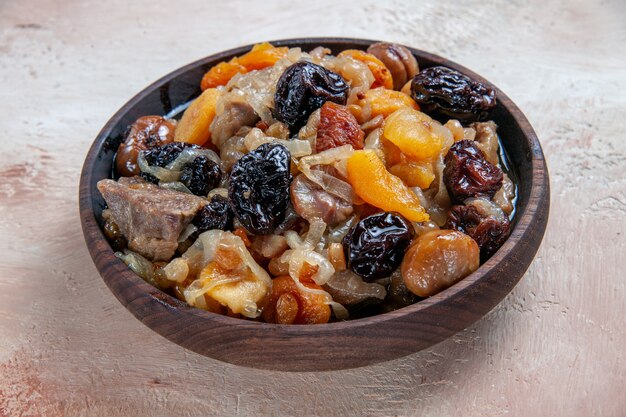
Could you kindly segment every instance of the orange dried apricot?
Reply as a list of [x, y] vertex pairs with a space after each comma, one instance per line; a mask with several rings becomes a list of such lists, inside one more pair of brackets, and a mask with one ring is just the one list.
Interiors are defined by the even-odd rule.
[[211, 133], [209, 128], [216, 113], [216, 104], [221, 92], [216, 89], [207, 89], [198, 98], [197, 97], [185, 111], [175, 131], [175, 141], [203, 145], [209, 141]]
[[386, 89], [393, 89], [393, 79], [391, 73], [382, 61], [375, 56], [366, 52], [359, 50], [349, 49], [341, 52], [337, 57], [348, 56], [366, 64], [372, 73], [375, 80], [371, 86], [371, 88], [383, 87]]
[[409, 107], [405, 107], [396, 111], [386, 118], [383, 128], [383, 134], [385, 138], [393, 143], [406, 155], [414, 159], [419, 160], [430, 159], [441, 153], [445, 146], [453, 143], [452, 133], [438, 122], [434, 120], [427, 115], [415, 109]]
[[397, 177], [388, 172], [382, 161], [374, 150], [362, 150], [354, 152], [347, 162], [348, 179], [357, 195], [370, 204], [386, 211], [396, 211], [411, 221], [420, 222], [429, 220], [429, 216], [425, 211], [416, 195]]
[[362, 106], [369, 106], [371, 113], [371, 118], [381, 115], [386, 118], [390, 115], [398, 110], [406, 107], [412, 109], [419, 110], [418, 104], [408, 95], [402, 92], [388, 89], [382, 87], [369, 90], [365, 93], [364, 98], [358, 102]]
[[[330, 318], [331, 311], [324, 295], [307, 293], [300, 290], [290, 276], [281, 276], [272, 280], [272, 290], [264, 309], [262, 315], [263, 320], [270, 323], [293, 324], [312, 324], [327, 323]], [[313, 282], [307, 281], [302, 284], [311, 289], [321, 290], [322, 288]]]
[[269, 43], [266, 42], [254, 45], [250, 51], [237, 59], [237, 63], [245, 67], [248, 72], [255, 70], [262, 69], [274, 65], [279, 60], [286, 56], [288, 52], [288, 47], [275, 47]]
[[428, 160], [420, 161], [413, 161], [409, 160], [409, 161], [402, 162], [394, 165], [389, 168], [389, 172], [400, 178], [410, 187], [418, 187], [424, 189], [428, 188], [431, 184], [435, 177], [433, 167], [432, 161]]
[[265, 68], [273, 65], [288, 53], [288, 47], [281, 47], [277, 48], [266, 42], [265, 43], [257, 44], [247, 53], [239, 57], [232, 58], [229, 62], [221, 62], [210, 69], [203, 77], [201, 83], [201, 89], [205, 90], [209, 88], [213, 88], [227, 84], [233, 76], [239, 73], [244, 74], [251, 71]]
[[206, 73], [204, 75], [201, 81], [201, 89], [204, 90], [224, 85], [228, 83], [232, 77], [239, 73], [246, 73], [247, 69], [238, 63], [234, 59], [227, 62], [221, 62], [213, 67]]

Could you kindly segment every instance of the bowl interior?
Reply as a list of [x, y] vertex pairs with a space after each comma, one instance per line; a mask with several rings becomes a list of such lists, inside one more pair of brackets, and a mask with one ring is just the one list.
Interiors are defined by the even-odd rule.
[[[95, 185], [99, 180], [110, 177], [115, 152], [127, 129], [137, 118], [146, 115], [166, 115], [200, 94], [199, 84], [204, 73], [215, 64], [246, 52], [250, 49], [251, 45], [220, 53], [194, 62], [171, 73], [152, 84], [135, 96], [115, 114], [98, 135], [86, 159], [81, 180], [80, 198], [81, 218], [86, 240], [97, 267], [112, 291], [133, 314], [162, 335], [194, 351], [234, 363], [274, 369], [336, 369], [363, 365], [404, 355], [433, 344], [471, 324], [499, 302], [518, 281], [532, 259], [541, 240], [547, 219], [548, 199], [547, 171], [539, 143], [530, 125], [518, 108], [497, 88], [498, 103], [491, 117], [499, 126], [498, 132], [517, 180], [518, 198], [512, 233], [502, 248], [477, 271], [453, 286], [430, 298], [393, 312], [346, 322], [311, 326], [282, 326], [230, 318], [192, 308], [144, 282], [116, 258], [98, 226], [105, 203]], [[315, 358], [316, 353], [309, 339], [313, 334], [337, 342], [337, 337], [358, 334], [357, 328], [367, 329], [373, 337], [378, 337], [372, 329], [386, 325], [397, 322], [406, 330], [423, 334], [411, 342], [400, 341], [386, 352], [381, 351], [358, 358], [344, 355], [340, 359], [329, 357], [325, 365], [305, 365], [307, 357]], [[271, 350], [241, 361], [223, 352], [225, 342], [209, 336], [216, 326], [235, 326], [248, 329], [259, 337], [267, 337], [279, 350], [297, 345], [303, 360], [275, 361], [271, 359]], [[487, 294], [489, 301], [470, 312], [455, 316], [448, 323], [444, 315], [435, 320], [442, 329], [416, 329], [416, 317], [444, 306], [462, 306], [472, 300], [472, 292], [496, 280], [498, 274], [508, 271], [512, 264], [517, 269], [505, 280], [500, 280], [492, 294]], [[329, 48], [334, 55], [346, 49], [365, 49], [375, 41], [331, 38], [309, 38], [303, 39], [273, 41], [273, 45], [298, 46], [308, 50], [320, 45]], [[444, 65], [487, 83], [483, 78], [459, 65], [437, 56], [412, 49], [421, 68]], [[203, 327], [206, 323], [207, 329], [189, 327], [186, 333], [162, 328], [159, 323], [163, 315], [184, 314], [190, 325]], [[528, 238], [526, 254], [513, 262], [508, 257], [520, 241]], [[146, 304], [137, 309], [132, 303], [137, 298], [143, 298]], [[305, 341], [311, 346], [310, 352], [299, 343]], [[531, 224], [538, 213], [542, 219]], [[388, 326], [382, 334], [389, 334], [392, 328]]]

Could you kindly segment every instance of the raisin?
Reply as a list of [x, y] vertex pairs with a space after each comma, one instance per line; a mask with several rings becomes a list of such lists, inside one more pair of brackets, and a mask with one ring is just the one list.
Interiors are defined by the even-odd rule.
[[473, 141], [467, 140], [462, 140], [454, 144], [450, 149], [445, 157], [444, 180], [445, 184], [450, 195], [455, 202], [460, 203], [468, 198], [482, 196], [492, 198], [496, 191], [501, 188], [503, 179], [503, 173], [501, 169], [487, 161], [483, 154]]
[[500, 216], [497, 218], [481, 213], [479, 209], [473, 205], [454, 205], [449, 212], [445, 228], [458, 230], [468, 235], [477, 242], [480, 249], [481, 257], [483, 261], [492, 256], [507, 238], [510, 232], [510, 222], [506, 216]]
[[289, 66], [283, 73], [278, 81], [275, 94], [275, 115], [278, 120], [287, 124], [292, 134], [305, 125], [310, 114], [321, 107], [327, 100], [342, 105], [347, 102], [349, 86], [342, 76], [319, 65], [310, 62], [302, 61]]
[[289, 200], [289, 187], [291, 180], [290, 167], [291, 157], [287, 148], [281, 145], [269, 143], [262, 145], [240, 158], [232, 167], [229, 184], [229, 198], [231, 207], [236, 217], [251, 234], [271, 234], [278, 225], [283, 221]]
[[352, 145], [356, 149], [362, 149], [364, 145], [364, 134], [355, 118], [346, 107], [337, 104], [327, 100], [321, 108], [320, 117], [320, 121], [318, 126], [316, 142], [316, 152], [321, 152], [325, 150], [348, 144]]
[[199, 146], [188, 143], [180, 142], [172, 142], [164, 145], [155, 147], [144, 152], [144, 156], [148, 165], [153, 166], [164, 167], [175, 160], [184, 149], [189, 148], [200, 148]]
[[197, 234], [199, 234], [209, 230], [219, 229], [220, 230], [228, 230], [232, 229], [233, 215], [227, 200], [225, 197], [219, 195], [215, 195], [208, 204], [198, 211], [198, 212], [191, 223], [197, 227]]
[[410, 223], [398, 213], [385, 212], [366, 217], [349, 230], [343, 240], [343, 244], [348, 264], [348, 268], [369, 282], [389, 276], [401, 264], [404, 253], [411, 242], [414, 233]]
[[222, 171], [218, 164], [211, 160], [203, 156], [198, 156], [191, 162], [183, 166], [180, 178], [180, 181], [194, 194], [200, 196], [206, 196], [208, 192], [218, 186], [222, 177]]
[[137, 158], [140, 152], [173, 141], [176, 125], [174, 121], [168, 120], [160, 116], [146, 116], [138, 118], [135, 122], [129, 129], [123, 143], [119, 146], [115, 159], [115, 169], [117, 174], [121, 176], [129, 176], [138, 175], [140, 170], [137, 164]]
[[411, 85], [412, 96], [424, 111], [442, 115], [464, 121], [470, 121], [481, 120], [487, 117], [488, 113], [496, 104], [496, 94], [494, 89], [479, 82], [473, 80], [457, 71], [441, 66], [424, 69], [413, 78]]

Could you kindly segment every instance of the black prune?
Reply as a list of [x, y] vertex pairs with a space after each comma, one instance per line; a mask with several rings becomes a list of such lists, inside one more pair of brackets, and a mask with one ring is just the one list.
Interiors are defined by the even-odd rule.
[[310, 114], [321, 107], [327, 100], [342, 105], [346, 103], [348, 95], [349, 87], [342, 76], [319, 65], [305, 61], [301, 61], [290, 66], [286, 69], [278, 80], [275, 95], [275, 115], [278, 120], [287, 124], [292, 134], [296, 133], [306, 124]]
[[200, 148], [200, 146], [193, 144], [182, 142], [172, 142], [167, 144], [144, 151], [144, 156], [148, 165], [153, 166], [164, 167], [175, 160], [184, 149], [189, 148]]
[[480, 149], [470, 140], [462, 140], [454, 144], [447, 153], [445, 159], [445, 167], [443, 172], [445, 185], [453, 201], [459, 203], [463, 202], [466, 198], [485, 196], [491, 199], [497, 190], [501, 188], [503, 179], [503, 173], [501, 169], [487, 161]]
[[411, 85], [412, 97], [419, 104], [423, 111], [437, 113], [450, 117], [465, 121], [482, 120], [487, 117], [488, 113], [496, 104], [496, 94], [494, 89], [479, 82], [473, 80], [457, 71], [441, 66], [424, 69], [413, 78]]
[[385, 212], [369, 216], [361, 220], [349, 230], [343, 240], [344, 251], [349, 269], [370, 282], [377, 279], [386, 277], [399, 267], [405, 252], [413, 237], [414, 233], [411, 224], [398, 213]]
[[227, 200], [224, 196], [216, 195], [211, 198], [211, 201], [200, 210], [198, 212], [192, 221], [192, 224], [196, 226], [198, 230], [195, 234], [199, 234], [209, 230], [217, 229], [222, 230], [227, 230], [232, 229], [233, 215]]
[[218, 186], [222, 177], [222, 171], [217, 163], [203, 156], [198, 156], [191, 162], [184, 165], [181, 172], [180, 181], [194, 194], [200, 196], [207, 196], [208, 192]]
[[290, 167], [291, 157], [287, 148], [281, 145], [269, 143], [264, 144], [244, 155], [233, 165], [230, 176], [229, 189], [229, 199], [231, 207], [236, 217], [250, 233], [262, 235], [271, 234], [278, 225], [283, 221], [289, 200], [289, 187], [291, 180]]
[[474, 205], [457, 205], [452, 207], [448, 214], [448, 218], [446, 223], [445, 228], [458, 230], [466, 234], [476, 241], [480, 249], [481, 259], [483, 262], [490, 257], [502, 245], [509, 235], [510, 231], [510, 221], [504, 216], [498, 219], [480, 212]]

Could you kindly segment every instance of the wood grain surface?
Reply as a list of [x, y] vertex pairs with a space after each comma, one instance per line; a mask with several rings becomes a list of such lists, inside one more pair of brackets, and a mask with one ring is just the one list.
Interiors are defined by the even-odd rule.
[[[0, 401], [0, 416], [29, 415], [310, 415], [625, 416], [626, 332], [624, 328], [626, 227], [626, 146], [623, 139], [626, 114], [626, 4], [622, 1], [488, 1], [447, 2], [371, 1], [259, 2], [232, 0], [227, 2], [81, 1], [5, 1], [0, 2], [0, 124], [4, 136], [0, 142]], [[238, 367], [190, 353], [149, 330], [120, 305], [100, 279], [84, 244], [78, 216], [77, 195], [80, 168], [86, 152], [101, 126], [126, 100], [150, 82], [185, 63], [221, 50], [265, 39], [327, 35], [373, 38], [400, 42], [444, 56], [473, 69], [496, 84], [519, 105], [536, 129], [549, 163], [552, 191], [551, 215], [546, 236], [535, 261], [518, 286], [496, 309], [469, 329], [425, 351], [387, 363], [351, 370], [315, 373], [283, 373]]]

